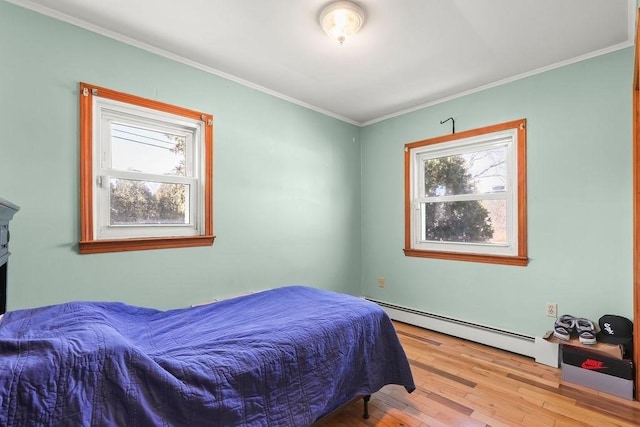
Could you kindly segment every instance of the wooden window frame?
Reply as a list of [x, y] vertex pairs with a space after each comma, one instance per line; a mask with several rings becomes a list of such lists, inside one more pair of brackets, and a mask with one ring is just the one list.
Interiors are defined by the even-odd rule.
[[[205, 246], [212, 246], [215, 238], [213, 231], [213, 116], [208, 114], [120, 92], [81, 82], [79, 86], [80, 116], [80, 219], [81, 223], [79, 247], [79, 253], [84, 254], [143, 250]], [[173, 236], [112, 239], [96, 239], [94, 235], [94, 202], [93, 157], [94, 143], [93, 121], [94, 99], [97, 96], [140, 107], [204, 122], [204, 168], [202, 176], [204, 183], [203, 203], [199, 215], [203, 215], [203, 229], [199, 235], [174, 237]]]
[[[632, 98], [632, 112], [633, 116], [632, 123], [633, 190], [632, 198], [633, 202], [633, 270], [633, 319], [635, 324], [633, 330], [633, 360], [636, 367], [635, 372], [635, 383], [640, 385], [640, 371], [637, 367], [640, 362], [640, 330], [639, 326], [640, 318], [640, 27], [636, 26], [635, 42], [635, 53], [633, 73]], [[635, 399], [640, 401], [640, 387], [635, 386]], [[640, 22], [640, 10], [636, 10], [636, 23]]]
[[[405, 217], [405, 246], [404, 250], [405, 256], [475, 262], [510, 265], [515, 266], [528, 266], [527, 244], [526, 165], [526, 119], [517, 120], [430, 139], [405, 144], [404, 163]], [[501, 255], [478, 253], [416, 249], [412, 243], [413, 211], [413, 196], [411, 192], [413, 176], [411, 172], [412, 150], [416, 148], [460, 140], [507, 130], [516, 130], [517, 138], [517, 154], [516, 158], [517, 168], [516, 174], [517, 190], [516, 214], [517, 228], [517, 255]]]

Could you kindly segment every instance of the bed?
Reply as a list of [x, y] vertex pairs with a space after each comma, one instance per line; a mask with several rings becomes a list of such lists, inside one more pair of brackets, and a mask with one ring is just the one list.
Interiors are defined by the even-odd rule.
[[45, 307], [7, 312], [0, 320], [0, 425], [103, 425], [136, 426], [158, 425], [259, 426], [308, 426], [356, 398], [369, 396], [387, 384], [400, 384], [410, 393], [415, 389], [410, 367], [390, 319], [380, 307], [369, 301], [338, 293], [301, 286], [289, 286], [195, 307], [165, 311], [110, 302], [73, 302]]

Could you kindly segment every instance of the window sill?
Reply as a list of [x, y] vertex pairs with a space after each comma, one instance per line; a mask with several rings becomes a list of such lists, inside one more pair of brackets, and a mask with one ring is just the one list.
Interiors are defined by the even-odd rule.
[[143, 250], [160, 249], [208, 246], [212, 246], [215, 238], [212, 234], [203, 236], [179, 237], [153, 238], [128, 239], [110, 240], [105, 240], [83, 241], [79, 241], [79, 250], [80, 254], [86, 254]]
[[502, 256], [471, 253], [460, 253], [418, 250], [412, 249], [404, 249], [405, 256], [428, 258], [442, 259], [458, 261], [463, 261], [484, 263], [499, 264], [517, 266], [527, 266], [529, 261], [528, 257], [524, 256]]

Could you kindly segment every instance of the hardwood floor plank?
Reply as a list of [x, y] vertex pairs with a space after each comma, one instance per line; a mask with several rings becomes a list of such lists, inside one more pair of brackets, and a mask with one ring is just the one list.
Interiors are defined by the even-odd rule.
[[459, 383], [467, 387], [475, 387], [476, 383], [465, 379], [432, 366], [430, 366], [425, 363], [414, 360], [410, 360], [411, 366], [413, 367], [422, 369], [438, 375], [448, 379]]
[[473, 412], [473, 409], [445, 397], [440, 394], [436, 393], [429, 393], [427, 397], [432, 400], [441, 404], [451, 409], [451, 410], [468, 416]]
[[533, 414], [527, 414], [522, 421], [522, 426], [529, 427], [553, 427], [555, 424], [555, 417], [551, 415], [543, 415], [539, 413]]
[[484, 423], [488, 426], [495, 427], [513, 427], [513, 424], [500, 421], [500, 420], [492, 415], [488, 415], [484, 413], [479, 412], [475, 412], [470, 416], [474, 419]]
[[519, 395], [526, 399], [529, 399], [536, 402], [540, 403], [541, 407], [545, 402], [553, 403], [560, 406], [575, 406], [576, 402], [575, 399], [565, 396], [558, 394], [551, 394], [546, 391], [542, 389], [538, 389], [529, 387], [523, 387], [518, 390]]
[[397, 331], [398, 335], [412, 338], [429, 344], [438, 346], [442, 344], [441, 343], [437, 341], [429, 339], [423, 336], [413, 333], [406, 331], [399, 330]]

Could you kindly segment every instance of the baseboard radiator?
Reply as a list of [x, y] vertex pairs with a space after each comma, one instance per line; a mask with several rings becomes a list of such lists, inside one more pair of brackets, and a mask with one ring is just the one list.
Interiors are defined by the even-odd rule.
[[536, 341], [535, 337], [525, 335], [487, 326], [422, 311], [366, 297], [364, 298], [379, 305], [385, 310], [391, 319], [416, 326], [487, 345], [493, 347], [534, 358], [536, 353]]

